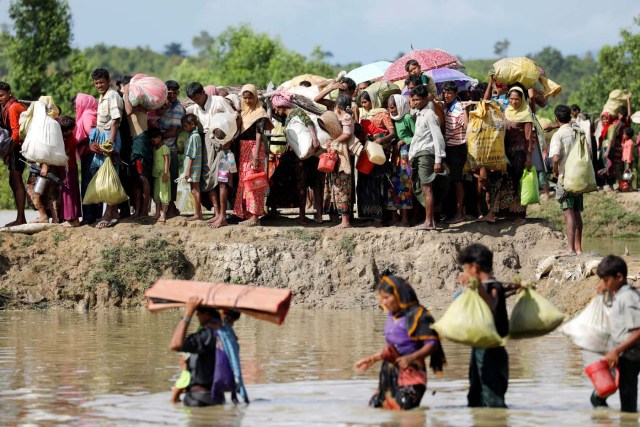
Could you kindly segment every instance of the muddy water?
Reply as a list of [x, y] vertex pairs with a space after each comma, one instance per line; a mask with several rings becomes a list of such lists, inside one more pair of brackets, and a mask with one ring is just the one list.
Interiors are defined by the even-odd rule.
[[[167, 344], [180, 313], [169, 312], [153, 315], [140, 311], [79, 314], [65, 311], [0, 312], [0, 425], [148, 425], [152, 424], [257, 426], [271, 425], [605, 425], [639, 421], [634, 416], [623, 418], [614, 410], [592, 411], [588, 401], [590, 386], [582, 371], [585, 363], [596, 358], [575, 348], [560, 334], [555, 333], [541, 339], [509, 342], [508, 349], [511, 360], [511, 380], [508, 396], [509, 410], [471, 410], [466, 407], [468, 348], [445, 343], [449, 363], [442, 377], [430, 376], [428, 390], [419, 409], [406, 413], [394, 413], [366, 408], [366, 404], [376, 385], [376, 369], [361, 377], [351, 368], [356, 359], [382, 348], [384, 316], [380, 311], [293, 311], [282, 327], [244, 318], [235, 326], [240, 339], [243, 370], [252, 403], [248, 406], [189, 409], [168, 403], [170, 386], [178, 374], [178, 356], [168, 350]], [[611, 399], [612, 408], [619, 407], [618, 396]]]

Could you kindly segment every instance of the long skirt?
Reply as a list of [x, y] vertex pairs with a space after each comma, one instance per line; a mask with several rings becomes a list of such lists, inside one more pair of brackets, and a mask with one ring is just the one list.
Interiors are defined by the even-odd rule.
[[[399, 385], [398, 376], [399, 378], [399, 368], [393, 363], [383, 361], [379, 377], [379, 384], [377, 393], [371, 398], [369, 405], [373, 407], [379, 408], [401, 410], [409, 410], [418, 407], [426, 390], [426, 380], [425, 384]], [[424, 371], [423, 367], [412, 366], [412, 369], [418, 369]]]
[[394, 165], [391, 177], [391, 181], [387, 193], [387, 209], [392, 210], [399, 210], [411, 209], [413, 206], [413, 197], [411, 175], [411, 165], [408, 159], [408, 146], [403, 146], [396, 165]]
[[254, 140], [240, 140], [240, 160], [238, 167], [239, 180], [237, 190], [234, 206], [234, 214], [242, 219], [248, 219], [253, 215], [260, 216], [264, 215], [266, 193], [266, 189], [262, 189], [257, 191], [249, 191], [245, 189], [245, 179], [252, 174], [265, 171], [264, 163], [265, 155], [265, 150], [263, 145], [260, 146], [258, 157], [258, 168], [253, 170], [252, 166], [254, 149], [257, 142]]
[[340, 215], [347, 215], [351, 213], [351, 175], [344, 172], [333, 172], [326, 175], [325, 186], [325, 198], [324, 207], [325, 213], [336, 213]]
[[81, 210], [81, 206], [80, 191], [78, 179], [78, 168], [68, 168], [65, 173], [63, 170], [64, 184], [67, 185], [61, 188], [62, 219], [66, 221], [71, 221], [79, 219], [82, 213]]
[[388, 189], [387, 164], [383, 165], [375, 165], [370, 174], [365, 174], [359, 173], [356, 189], [357, 195], [358, 217], [361, 219], [370, 219], [382, 221], [385, 204], [385, 200], [386, 190]]

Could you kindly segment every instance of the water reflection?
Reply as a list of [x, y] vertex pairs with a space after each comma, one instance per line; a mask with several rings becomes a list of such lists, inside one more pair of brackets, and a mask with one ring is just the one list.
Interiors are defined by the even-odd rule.
[[[442, 377], [430, 376], [427, 392], [419, 410], [401, 414], [369, 409], [365, 406], [376, 386], [377, 371], [373, 369], [362, 377], [352, 369], [355, 359], [383, 348], [382, 331], [386, 315], [378, 311], [293, 311], [282, 327], [246, 318], [237, 323], [244, 374], [252, 404], [248, 406], [189, 409], [168, 403], [171, 383], [179, 372], [177, 355], [167, 349], [170, 335], [180, 316], [177, 311], [151, 315], [143, 311], [96, 312], [87, 314], [54, 310], [41, 312], [0, 312], [0, 425], [61, 423], [71, 425], [101, 424], [136, 425], [160, 424], [207, 425], [388, 425], [606, 425], [638, 421], [636, 416], [621, 416], [614, 411], [592, 411], [588, 401], [590, 387], [582, 372], [584, 365], [596, 357], [574, 347], [557, 332], [542, 339], [508, 342], [511, 364], [511, 381], [507, 398], [510, 410], [470, 410], [465, 407], [469, 349], [445, 342], [448, 364]], [[619, 407], [616, 396], [609, 400], [613, 408]]]

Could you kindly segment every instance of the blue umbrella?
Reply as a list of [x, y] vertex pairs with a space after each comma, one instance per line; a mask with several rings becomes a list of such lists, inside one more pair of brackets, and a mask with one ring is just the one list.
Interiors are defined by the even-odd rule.
[[359, 84], [366, 81], [370, 81], [379, 78], [383, 76], [392, 63], [387, 61], [380, 61], [362, 66], [354, 69], [349, 72], [346, 76], [354, 80], [356, 84]]

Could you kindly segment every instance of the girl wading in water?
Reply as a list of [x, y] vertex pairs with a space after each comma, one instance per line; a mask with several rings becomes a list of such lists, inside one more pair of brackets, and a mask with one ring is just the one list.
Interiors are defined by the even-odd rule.
[[428, 310], [420, 305], [414, 289], [401, 278], [396, 276], [384, 276], [378, 286], [378, 295], [383, 309], [388, 312], [389, 316], [384, 328], [384, 332], [387, 345], [383, 351], [364, 358], [356, 362], [355, 366], [361, 374], [378, 361], [383, 361], [380, 373], [378, 390], [368, 403], [373, 407], [397, 410], [408, 410], [418, 406], [426, 390], [427, 378], [425, 358], [431, 355], [430, 366], [436, 374], [440, 373], [446, 361], [438, 335], [430, 326], [435, 321]]

